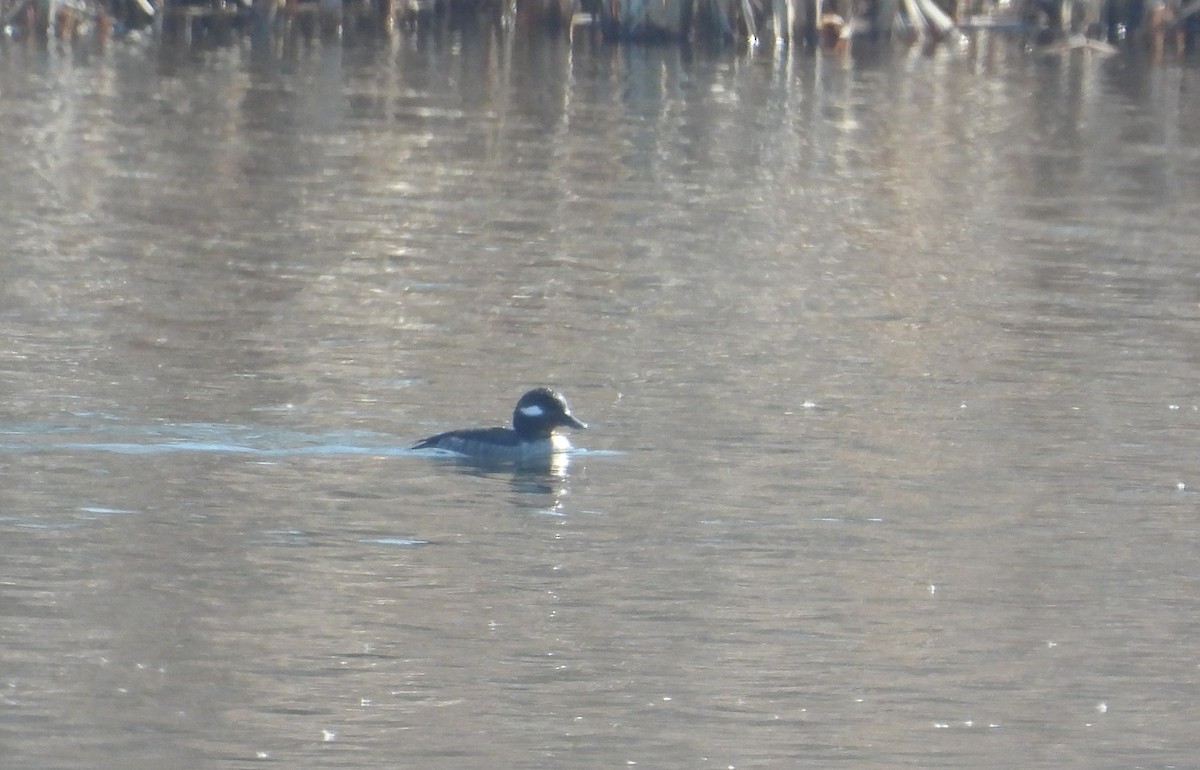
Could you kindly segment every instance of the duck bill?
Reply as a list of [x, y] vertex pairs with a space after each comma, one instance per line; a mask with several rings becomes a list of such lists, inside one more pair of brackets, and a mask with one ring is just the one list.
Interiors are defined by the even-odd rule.
[[587, 424], [579, 420], [569, 413], [564, 415], [563, 419], [561, 424], [564, 426], [579, 429], [585, 429], [589, 426]]

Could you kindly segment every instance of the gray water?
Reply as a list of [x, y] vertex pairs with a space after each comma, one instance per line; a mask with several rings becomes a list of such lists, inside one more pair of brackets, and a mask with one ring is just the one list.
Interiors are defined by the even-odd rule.
[[[0, 46], [0, 329], [0, 750], [5, 768], [320, 768], [1189, 767], [1199, 755], [1200, 569], [1197, 513], [1200, 337], [1200, 77], [1193, 65], [1150, 65], [1135, 55], [1039, 57], [1001, 39], [961, 52], [858, 51], [848, 56], [604, 46], [482, 26], [399, 34], [387, 43], [166, 51], [131, 41], [96, 52]], [[476, 468], [406, 449], [423, 434], [506, 420], [519, 393], [542, 383], [560, 386], [585, 421], [568, 464], [543, 473]]]

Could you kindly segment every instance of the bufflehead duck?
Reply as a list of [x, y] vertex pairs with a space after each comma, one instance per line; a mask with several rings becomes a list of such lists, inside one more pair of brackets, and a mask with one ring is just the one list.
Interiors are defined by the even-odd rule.
[[479, 461], [524, 463], [549, 461], [552, 456], [570, 449], [571, 445], [566, 437], [556, 432], [559, 427], [583, 429], [588, 426], [573, 416], [564, 397], [550, 388], [542, 387], [527, 392], [519, 399], [514, 410], [511, 429], [501, 427], [454, 430], [425, 438], [414, 445], [414, 449], [438, 448], [452, 451]]

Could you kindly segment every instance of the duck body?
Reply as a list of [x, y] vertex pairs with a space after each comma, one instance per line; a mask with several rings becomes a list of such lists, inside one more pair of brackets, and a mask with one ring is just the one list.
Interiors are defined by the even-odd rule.
[[497, 427], [464, 429], [435, 434], [416, 443], [413, 449], [442, 449], [483, 462], [494, 463], [527, 463], [544, 461], [571, 448], [571, 441], [557, 431], [563, 428], [585, 429], [588, 425], [574, 417], [564, 397], [552, 389], [543, 387], [524, 393], [513, 411], [513, 428]]

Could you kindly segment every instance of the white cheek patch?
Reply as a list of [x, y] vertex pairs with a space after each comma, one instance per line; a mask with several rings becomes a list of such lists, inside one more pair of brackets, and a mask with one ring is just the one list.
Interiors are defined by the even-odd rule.
[[519, 411], [524, 415], [528, 417], [539, 417], [544, 414], [544, 410], [542, 407], [535, 405], [529, 405], [531, 406], [522, 407]]

